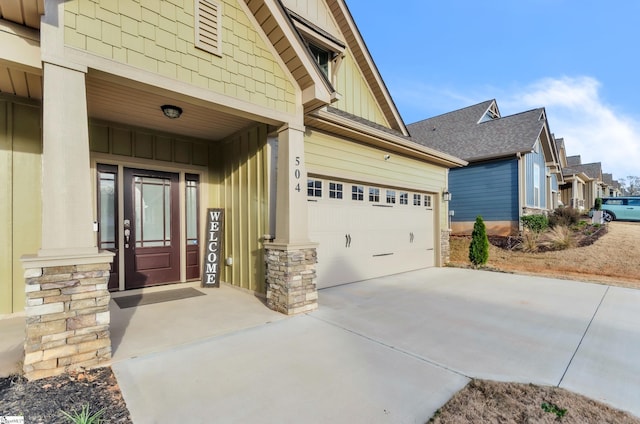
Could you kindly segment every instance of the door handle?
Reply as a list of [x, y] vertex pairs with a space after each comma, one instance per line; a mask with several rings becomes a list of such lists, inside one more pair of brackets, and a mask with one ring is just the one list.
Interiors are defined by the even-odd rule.
[[125, 248], [129, 248], [130, 232], [130, 221], [129, 219], [125, 219], [124, 222], [124, 230], [125, 244]]
[[351, 238], [350, 234], [345, 234], [345, 247], [348, 248], [350, 247], [351, 242]]

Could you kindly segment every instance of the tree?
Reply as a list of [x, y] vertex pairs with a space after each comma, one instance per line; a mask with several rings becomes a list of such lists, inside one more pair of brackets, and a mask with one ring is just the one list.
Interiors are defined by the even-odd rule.
[[640, 177], [636, 176], [627, 176], [626, 178], [622, 178], [618, 180], [623, 190], [623, 195], [640, 195]]
[[471, 243], [469, 249], [469, 259], [476, 268], [484, 265], [487, 263], [489, 256], [489, 243], [486, 231], [486, 227], [481, 216], [477, 216], [473, 229]]

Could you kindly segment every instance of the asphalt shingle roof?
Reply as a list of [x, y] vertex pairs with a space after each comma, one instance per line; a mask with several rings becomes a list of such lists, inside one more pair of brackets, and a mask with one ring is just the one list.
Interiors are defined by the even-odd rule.
[[528, 153], [532, 150], [545, 124], [544, 115], [544, 109], [540, 108], [484, 122], [478, 123], [495, 100], [489, 100], [478, 104], [411, 124], [407, 126], [413, 140], [424, 145], [450, 154], [471, 162], [478, 160], [508, 156], [518, 153]]
[[[576, 165], [572, 165], [568, 168], [563, 169], [563, 175], [570, 175], [576, 173], [582, 172], [591, 178], [596, 179], [601, 179], [602, 169], [601, 162], [597, 162], [593, 163]], [[574, 171], [566, 173], [565, 170], [570, 171]]]

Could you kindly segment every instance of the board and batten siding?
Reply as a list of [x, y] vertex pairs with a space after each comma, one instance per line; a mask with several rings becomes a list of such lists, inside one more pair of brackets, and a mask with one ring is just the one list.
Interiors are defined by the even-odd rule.
[[350, 52], [347, 50], [344, 58], [337, 74], [336, 83], [336, 90], [341, 94], [342, 98], [336, 102], [331, 105], [338, 109], [384, 126], [389, 128], [389, 123], [386, 119], [360, 69], [357, 65]]
[[235, 134], [223, 141], [221, 145], [212, 151], [211, 173], [216, 175], [211, 180], [220, 181], [218, 185], [213, 184], [210, 191], [211, 207], [223, 207], [225, 211], [223, 257], [233, 259], [233, 266], [223, 265], [221, 272], [221, 281], [258, 293], [266, 293], [263, 235], [269, 233], [269, 183], [268, 179], [269, 155], [267, 140], [267, 126], [258, 125]]
[[454, 212], [452, 222], [473, 222], [478, 215], [482, 216], [484, 221], [519, 221], [518, 190], [518, 161], [515, 157], [499, 161], [471, 164], [466, 167], [450, 169], [449, 178], [449, 190], [453, 196], [449, 206]]
[[[390, 152], [390, 159], [385, 162], [384, 157], [388, 152], [374, 147], [356, 143], [308, 128], [305, 140], [305, 157], [307, 173], [312, 175], [390, 187], [401, 188], [438, 194], [446, 187], [447, 175], [447, 168], [414, 159]], [[446, 218], [442, 212], [438, 220], [441, 228], [446, 228]]]
[[[546, 172], [546, 167], [544, 153], [539, 141], [536, 142], [537, 152], [528, 153], [524, 155], [525, 165], [525, 199], [527, 207], [545, 209], [547, 208], [546, 203], [547, 195]], [[539, 168], [539, 178], [538, 182], [540, 191], [539, 194], [539, 205], [535, 205], [534, 198], [534, 164], [537, 164]]]
[[41, 163], [42, 153], [41, 130], [41, 111], [38, 103], [25, 100], [0, 97], [0, 284], [0, 315], [23, 311], [25, 304], [24, 270], [20, 259], [22, 255], [36, 253], [40, 247], [42, 214], [41, 197]]

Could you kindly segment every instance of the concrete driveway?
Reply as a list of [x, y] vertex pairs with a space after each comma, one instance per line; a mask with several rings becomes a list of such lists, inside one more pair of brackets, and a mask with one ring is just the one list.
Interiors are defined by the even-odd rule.
[[265, 323], [142, 355], [114, 361], [113, 368], [135, 423], [211, 422], [306, 423], [423, 423], [472, 377], [556, 385], [593, 397], [640, 416], [640, 291], [561, 280], [448, 268], [433, 268], [319, 291], [321, 309], [310, 314]]

